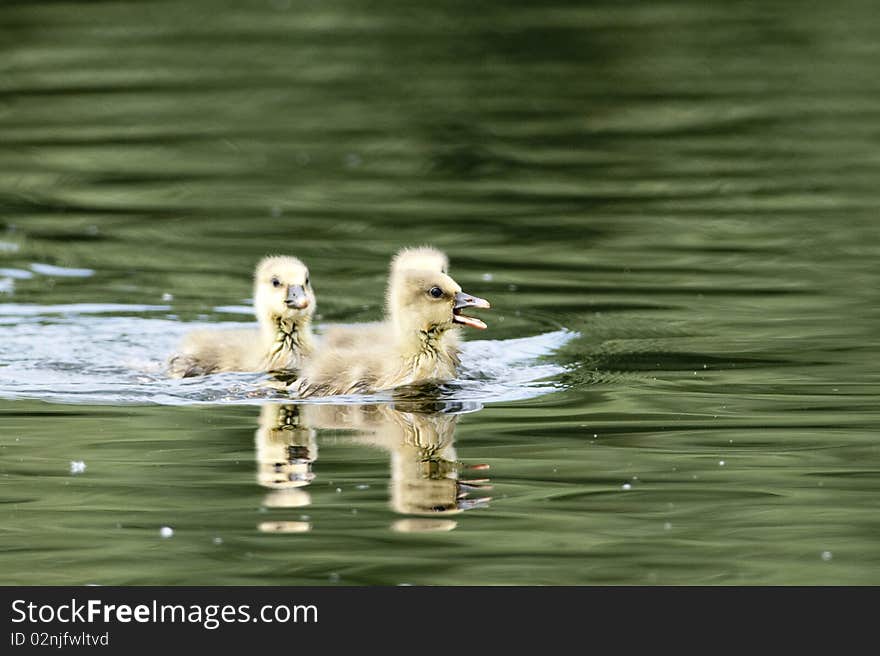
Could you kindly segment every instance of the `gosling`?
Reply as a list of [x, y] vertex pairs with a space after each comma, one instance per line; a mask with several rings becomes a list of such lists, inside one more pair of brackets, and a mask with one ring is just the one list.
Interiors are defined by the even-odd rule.
[[[446, 254], [432, 247], [425, 246], [421, 247], [401, 249], [391, 260], [387, 287], [391, 290], [402, 272], [408, 270], [420, 270], [437, 271], [444, 274], [448, 273], [449, 262]], [[348, 348], [360, 347], [367, 348], [392, 330], [387, 320], [380, 322], [374, 322], [352, 325], [338, 325], [328, 328], [322, 337], [322, 345], [329, 348], [343, 347]], [[393, 313], [386, 300], [386, 317]], [[389, 293], [386, 299], [390, 299]]]
[[179, 353], [169, 360], [169, 373], [175, 377], [191, 377], [230, 371], [254, 372], [259, 371], [296, 371], [313, 351], [314, 345], [311, 322], [315, 307], [315, 296], [311, 286], [308, 268], [294, 256], [269, 256], [260, 261], [255, 271], [254, 282], [255, 313], [259, 329], [237, 330], [211, 330], [195, 331], [186, 337]]
[[387, 300], [389, 315], [381, 325], [382, 329], [368, 345], [356, 340], [351, 344], [325, 348], [304, 363], [299, 380], [292, 382], [292, 388], [302, 397], [365, 393], [430, 382], [442, 382], [454, 378], [459, 364], [460, 337], [458, 324], [484, 330], [487, 325], [479, 319], [461, 314], [462, 310], [469, 307], [490, 308], [489, 302], [462, 292], [461, 287], [449, 276], [439, 271], [416, 269], [400, 269], [390, 279]]

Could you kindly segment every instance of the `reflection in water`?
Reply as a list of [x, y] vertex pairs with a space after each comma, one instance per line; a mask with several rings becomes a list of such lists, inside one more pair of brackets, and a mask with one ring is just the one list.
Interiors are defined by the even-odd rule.
[[[310, 493], [302, 489], [315, 478], [311, 469], [312, 463], [317, 457], [317, 447], [314, 429], [303, 426], [297, 406], [274, 404], [262, 405], [256, 437], [257, 477], [259, 484], [272, 490], [264, 499], [263, 506], [277, 508], [293, 508], [311, 505]], [[311, 527], [305, 522], [266, 522], [260, 525], [260, 530], [279, 532], [307, 531]], [[290, 524], [297, 524], [299, 529], [292, 529]]]
[[301, 533], [311, 531], [311, 526], [308, 522], [298, 521], [267, 521], [259, 524], [258, 529], [262, 532], [287, 533]]
[[288, 491], [308, 485], [315, 477], [310, 464], [317, 459], [317, 447], [314, 428], [303, 424], [300, 407], [295, 405], [266, 404], [261, 407], [259, 426], [256, 435], [256, 443], [258, 467], [258, 480], [261, 485], [280, 491]]
[[[393, 510], [401, 514], [414, 516], [394, 522], [392, 529], [403, 532], [453, 530], [457, 523], [445, 517], [470, 509], [486, 506], [491, 498], [483, 496], [469, 498], [471, 494], [489, 489], [487, 478], [464, 480], [459, 478], [459, 471], [465, 467], [457, 458], [454, 446], [454, 430], [461, 413], [479, 409], [479, 405], [429, 401], [425, 402], [404, 401], [391, 404], [347, 405], [313, 404], [266, 404], [262, 405], [256, 437], [257, 478], [260, 485], [271, 490], [264, 499], [263, 506], [275, 508], [296, 508], [311, 505], [311, 497], [305, 488], [317, 477], [312, 467], [318, 456], [317, 431], [354, 431], [352, 441], [388, 450], [391, 459], [390, 503]], [[299, 521], [269, 521], [259, 524], [259, 530], [266, 532], [305, 532], [311, 529], [310, 523]], [[474, 470], [487, 470], [489, 465], [474, 465], [466, 468]]]

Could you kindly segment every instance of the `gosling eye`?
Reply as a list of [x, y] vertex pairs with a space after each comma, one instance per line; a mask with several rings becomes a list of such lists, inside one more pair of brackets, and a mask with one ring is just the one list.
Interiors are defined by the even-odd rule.
[[435, 299], [439, 298], [443, 296], [443, 291], [440, 287], [434, 286], [429, 290], [429, 294]]
[[306, 276], [305, 282], [305, 286], [309, 286], [310, 284], [310, 280], [309, 276]]
[[271, 282], [272, 283], [273, 287], [278, 288], [282, 286], [282, 284], [280, 280], [276, 277], [272, 277]]

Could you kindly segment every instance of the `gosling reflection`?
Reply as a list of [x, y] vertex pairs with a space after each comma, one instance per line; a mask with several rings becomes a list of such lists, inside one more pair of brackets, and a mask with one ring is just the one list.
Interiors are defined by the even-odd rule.
[[[299, 405], [266, 404], [262, 406], [259, 419], [259, 427], [255, 434], [258, 484], [271, 490], [264, 498], [263, 506], [269, 508], [300, 508], [311, 504], [311, 496], [304, 488], [315, 478], [311, 465], [317, 458], [316, 430], [303, 425]], [[264, 532], [307, 532], [311, 527], [307, 521], [268, 521], [260, 524], [258, 528]]]
[[[264, 499], [264, 506], [290, 508], [307, 506], [312, 502], [309, 493], [303, 489], [315, 479], [313, 464], [317, 458], [316, 432], [345, 431], [352, 442], [386, 450], [390, 455], [390, 505], [397, 513], [410, 516], [393, 523], [392, 528], [400, 532], [453, 530], [457, 523], [448, 518], [470, 509], [486, 506], [491, 499], [482, 493], [489, 489], [489, 478], [460, 478], [462, 470], [480, 471], [488, 469], [488, 465], [465, 466], [458, 460], [454, 445], [454, 432], [461, 413], [478, 409], [478, 405], [464, 405], [432, 401], [366, 405], [294, 404], [267, 404], [261, 409], [260, 426], [256, 433], [258, 483], [272, 490]], [[309, 530], [308, 522], [263, 522], [259, 530], [275, 532], [299, 532]]]

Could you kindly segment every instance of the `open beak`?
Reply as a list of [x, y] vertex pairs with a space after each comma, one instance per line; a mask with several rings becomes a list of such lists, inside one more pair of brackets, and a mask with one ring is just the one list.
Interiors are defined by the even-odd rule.
[[455, 300], [453, 308], [453, 321], [467, 326], [479, 329], [486, 329], [487, 325], [479, 319], [461, 314], [462, 309], [470, 307], [487, 309], [491, 307], [489, 302], [481, 298], [469, 295], [463, 292], [458, 292], [455, 296]]
[[299, 285], [289, 285], [287, 295], [285, 302], [288, 307], [294, 309], [304, 309], [308, 307], [310, 303], [310, 300], [303, 286]]

